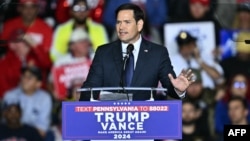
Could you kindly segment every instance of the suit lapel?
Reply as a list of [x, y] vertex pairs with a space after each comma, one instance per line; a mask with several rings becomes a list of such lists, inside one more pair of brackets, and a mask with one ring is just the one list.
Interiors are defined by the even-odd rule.
[[141, 74], [141, 72], [144, 68], [145, 62], [148, 62], [145, 60], [147, 60], [149, 52], [150, 52], [150, 48], [152, 48], [147, 44], [147, 40], [146, 42], [145, 39], [142, 38], [142, 42], [141, 43], [139, 52], [138, 57], [136, 64], [136, 69], [135, 67], [134, 75], [132, 81], [132, 87], [135, 83], [136, 85], [136, 82]]
[[114, 45], [113, 48], [113, 56], [116, 67], [116, 71], [117, 71], [119, 76], [121, 75], [122, 65], [123, 59], [122, 55], [122, 51], [121, 42], [118, 40], [117, 40]]

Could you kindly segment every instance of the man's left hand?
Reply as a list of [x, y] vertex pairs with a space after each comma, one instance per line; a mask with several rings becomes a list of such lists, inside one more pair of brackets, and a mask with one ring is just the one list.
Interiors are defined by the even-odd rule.
[[175, 78], [171, 75], [173, 74], [168, 74], [168, 76], [172, 84], [177, 91], [181, 93], [184, 93], [189, 86], [194, 82], [195, 82], [194, 78], [194, 74], [193, 74], [191, 69], [187, 70], [182, 70], [182, 71], [177, 78]]

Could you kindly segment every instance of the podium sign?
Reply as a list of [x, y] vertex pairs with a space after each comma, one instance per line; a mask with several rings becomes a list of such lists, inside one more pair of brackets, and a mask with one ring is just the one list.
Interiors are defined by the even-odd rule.
[[63, 102], [62, 118], [63, 132], [63, 139], [72, 140], [77, 140], [75, 139], [84, 140], [119, 140], [154, 139], [182, 139], [182, 108], [180, 100], [170, 100], [168, 101], [130, 101], [114, 101], [92, 102]]

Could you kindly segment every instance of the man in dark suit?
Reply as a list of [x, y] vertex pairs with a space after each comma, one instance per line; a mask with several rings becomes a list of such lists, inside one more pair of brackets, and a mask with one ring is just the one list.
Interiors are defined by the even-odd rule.
[[[157, 87], [159, 80], [163, 87], [167, 89], [167, 95], [178, 99], [184, 97], [187, 88], [193, 81], [193, 75], [191, 70], [183, 70], [181, 74], [177, 77], [176, 76], [169, 58], [168, 52], [166, 47], [152, 43], [146, 40], [140, 35], [143, 28], [144, 20], [144, 12], [136, 5], [130, 3], [119, 6], [116, 10], [116, 19], [117, 17], [116, 28], [119, 40], [98, 47], [91, 67], [87, 79], [83, 84], [82, 88], [105, 87], [117, 87], [121, 86], [134, 87]], [[133, 100], [148, 100], [150, 97], [150, 91], [132, 91], [133, 95]], [[90, 101], [90, 94], [85, 92], [81, 92], [80, 101]], [[133, 70], [131, 71], [127, 71], [128, 65], [124, 71], [124, 59], [125, 63], [129, 62], [130, 66], [132, 62]], [[98, 99], [98, 94], [95, 94], [93, 98]]]

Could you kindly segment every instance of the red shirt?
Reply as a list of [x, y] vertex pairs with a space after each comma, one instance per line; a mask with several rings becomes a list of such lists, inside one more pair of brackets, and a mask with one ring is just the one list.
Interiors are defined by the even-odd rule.
[[[24, 30], [26, 35], [31, 35], [32, 39], [38, 44], [34, 47], [31, 47], [31, 49], [26, 59], [27, 60], [26, 64], [30, 64], [31, 63], [38, 67], [42, 70], [44, 78], [43, 88], [44, 87], [45, 89], [45, 87], [47, 76], [50, 70], [52, 65], [52, 61], [50, 59], [49, 53], [52, 40], [52, 36], [53, 32], [52, 28], [46, 24], [43, 20], [38, 18], [34, 21], [32, 25], [28, 26], [24, 25], [21, 18], [19, 17], [10, 20], [4, 23], [3, 28], [3, 30], [1, 36], [3, 40], [7, 40], [11, 39], [12, 34], [17, 30], [20, 29]], [[1, 60], [1, 62], [5, 62], [1, 67], [2, 68], [9, 67], [13, 67], [17, 69], [14, 69], [20, 71], [20, 66], [18, 62], [16, 57], [13, 57], [13, 55], [10, 59], [9, 56], [8, 52], [6, 56], [11, 60]], [[7, 63], [6, 62], [13, 62], [11, 61], [16, 61], [17, 66], [11, 66]], [[8, 73], [12, 71], [3, 69], [3, 72], [4, 70], [6, 71], [2, 73], [0, 74], [4, 75]], [[18, 75], [17, 74], [13, 74], [13, 77]], [[16, 73], [21, 74], [19, 72], [15, 71]], [[16, 82], [12, 84], [16, 84], [19, 82]], [[16, 77], [14, 80], [18, 80]], [[1, 93], [0, 96], [1, 98]]]
[[53, 31], [51, 27], [45, 23], [42, 19], [37, 18], [30, 26], [26, 26], [24, 25], [22, 20], [21, 17], [17, 17], [17, 18], [12, 19], [5, 22], [3, 26], [2, 37], [3, 40], [8, 40], [12, 37], [11, 36], [16, 30], [21, 29], [25, 31], [25, 34], [29, 34], [33, 36], [35, 41], [37, 42], [39, 47], [41, 47], [44, 51], [49, 52], [50, 46], [51, 46], [52, 38]]
[[0, 81], [0, 99], [2, 99], [5, 92], [17, 86], [20, 81], [21, 72], [21, 68], [22, 64], [18, 57], [11, 51], [8, 51], [6, 55], [0, 59], [0, 67], [1, 65], [0, 74], [1, 74]]

